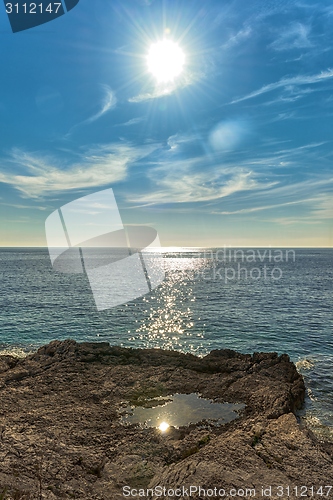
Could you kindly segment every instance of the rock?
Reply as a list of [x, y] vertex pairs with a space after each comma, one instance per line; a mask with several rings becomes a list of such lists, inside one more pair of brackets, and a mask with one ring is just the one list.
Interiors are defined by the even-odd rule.
[[12, 368], [17, 364], [18, 360], [19, 359], [9, 355], [0, 355], [0, 373], [2, 373]]
[[[271, 498], [277, 498], [276, 486], [281, 485], [291, 486], [330, 484], [333, 480], [332, 444], [319, 442], [311, 432], [298, 424], [294, 411], [303, 404], [305, 392], [304, 381], [287, 355], [279, 356], [275, 353], [242, 354], [229, 350], [216, 350], [202, 358], [177, 352], [154, 349], [127, 349], [103, 343], [77, 343], [72, 340], [51, 342], [23, 360], [0, 357], [0, 492], [7, 490], [5, 498], [40, 499], [70, 498], [95, 500], [124, 498], [122, 487], [137, 489], [199, 485], [203, 488], [255, 488], [258, 497], [262, 497], [259, 488], [273, 486]], [[192, 425], [178, 429], [172, 428], [164, 434], [157, 429], [120, 425], [119, 411], [126, 400], [135, 404], [156, 396], [166, 396], [176, 393], [196, 393], [219, 402], [241, 402], [247, 404], [240, 418], [220, 427]]]

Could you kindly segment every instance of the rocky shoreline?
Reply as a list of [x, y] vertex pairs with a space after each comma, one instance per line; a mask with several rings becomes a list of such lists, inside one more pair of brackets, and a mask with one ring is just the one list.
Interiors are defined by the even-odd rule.
[[[246, 496], [246, 488], [260, 498], [276, 498], [299, 497], [301, 485], [308, 496], [315, 496], [320, 486], [333, 485], [333, 444], [319, 442], [311, 431], [299, 424], [295, 412], [303, 404], [305, 393], [304, 381], [287, 355], [279, 356], [275, 353], [258, 353], [247, 355], [228, 350], [215, 350], [203, 358], [171, 351], [112, 347], [107, 343], [77, 343], [71, 340], [53, 342], [24, 359], [0, 355], [0, 499], [71, 499], [107, 500], [143, 497], [149, 487], [154, 493], [179, 488], [177, 498], [188, 498], [190, 486], [202, 487], [202, 491], [191, 490], [192, 498], [205, 498], [203, 491], [223, 489], [229, 497], [240, 498]], [[219, 427], [192, 424], [163, 433], [157, 429], [121, 425], [119, 411], [123, 403], [142, 404], [146, 399], [180, 393], [198, 393], [217, 402], [245, 403], [246, 407], [238, 419]], [[326, 498], [333, 498], [333, 489]]]

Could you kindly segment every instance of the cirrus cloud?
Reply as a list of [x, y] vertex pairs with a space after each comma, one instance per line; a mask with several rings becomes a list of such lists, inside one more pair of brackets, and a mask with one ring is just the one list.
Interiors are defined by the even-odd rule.
[[246, 100], [251, 99], [266, 93], [282, 88], [286, 88], [292, 86], [312, 85], [313, 84], [321, 83], [332, 78], [333, 78], [333, 69], [328, 69], [326, 70], [314, 75], [300, 75], [292, 77], [285, 77], [276, 82], [266, 85], [257, 90], [250, 93], [242, 97], [233, 100], [230, 104], [238, 103]]
[[[20, 192], [26, 198], [36, 198], [53, 193], [65, 192], [71, 190], [79, 190], [103, 186], [124, 180], [127, 176], [128, 168], [137, 161], [147, 156], [156, 149], [156, 145], [151, 144], [136, 147], [129, 144], [117, 143], [90, 150], [81, 155], [81, 161], [70, 165], [62, 165], [59, 160], [39, 154], [26, 152], [18, 149], [13, 150], [8, 161], [11, 167], [0, 173], [0, 183], [4, 183], [12, 186]], [[20, 171], [24, 173], [12, 173], [13, 168]]]

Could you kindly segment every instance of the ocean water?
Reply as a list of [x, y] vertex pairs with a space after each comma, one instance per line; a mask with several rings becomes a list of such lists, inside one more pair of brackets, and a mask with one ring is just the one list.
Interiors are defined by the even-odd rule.
[[23, 355], [52, 340], [72, 338], [78, 341], [107, 341], [112, 344], [134, 347], [158, 347], [203, 355], [213, 349], [229, 348], [245, 353], [257, 351], [288, 353], [306, 379], [308, 394], [305, 407], [300, 414], [317, 433], [328, 439], [333, 439], [333, 249], [231, 249], [163, 249], [166, 278], [162, 285], [151, 293], [119, 307], [97, 312], [87, 277], [83, 275], [60, 274], [52, 270], [47, 249], [21, 248], [1, 248], [0, 254], [0, 351]]

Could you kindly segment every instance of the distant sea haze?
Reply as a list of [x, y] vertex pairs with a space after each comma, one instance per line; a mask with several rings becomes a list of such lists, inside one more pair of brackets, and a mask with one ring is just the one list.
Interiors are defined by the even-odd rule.
[[1, 350], [7, 352], [26, 353], [55, 339], [73, 338], [78, 341], [107, 341], [113, 344], [135, 347], [158, 347], [203, 355], [213, 349], [229, 348], [245, 353], [260, 351], [288, 353], [306, 379], [308, 394], [304, 416], [315, 431], [329, 437], [333, 434], [333, 402], [330, 396], [333, 391], [333, 249], [241, 248], [225, 247], [212, 249], [173, 249], [164, 253], [166, 280], [155, 291], [127, 304], [100, 312], [96, 308], [86, 275], [60, 274], [52, 270], [47, 249], [4, 248], [0, 250], [0, 314]]

